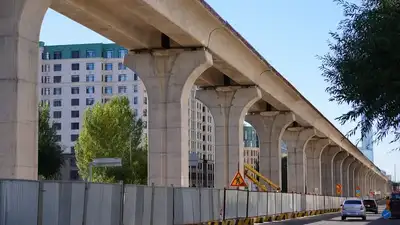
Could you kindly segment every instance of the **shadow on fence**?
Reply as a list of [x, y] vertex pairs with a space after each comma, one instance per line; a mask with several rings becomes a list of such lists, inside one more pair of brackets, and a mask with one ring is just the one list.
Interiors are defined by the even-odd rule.
[[319, 210], [338, 209], [344, 198], [336, 197], [287, 193], [263, 192], [255, 192], [240, 190], [225, 190], [202, 188], [182, 188], [147, 186], [116, 184], [88, 183], [82, 182], [5, 180], [0, 180], [0, 225], [14, 225], [18, 224], [41, 225], [136, 225], [148, 224], [150, 225], [197, 224], [205, 222], [242, 218], [249, 218], [278, 215], [284, 213], [293, 213]]

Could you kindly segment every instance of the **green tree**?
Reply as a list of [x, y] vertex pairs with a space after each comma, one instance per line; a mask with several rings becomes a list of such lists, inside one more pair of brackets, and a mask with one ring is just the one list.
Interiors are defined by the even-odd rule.
[[142, 120], [136, 119], [130, 106], [128, 98], [124, 97], [115, 97], [105, 104], [98, 103], [85, 111], [82, 129], [75, 147], [78, 168], [81, 177], [87, 179], [89, 175], [89, 163], [96, 158], [106, 158], [113, 157], [122, 159], [122, 167], [106, 168], [93, 168], [92, 173], [92, 180], [96, 182], [113, 182], [124, 181], [124, 183], [137, 184], [147, 184], [147, 144], [143, 137], [143, 124]]
[[[340, 24], [337, 32], [331, 32], [333, 41], [329, 43], [330, 53], [320, 57], [322, 64], [321, 69], [326, 81], [331, 84], [326, 90], [331, 96], [330, 100], [341, 104], [345, 103], [351, 106], [351, 110], [336, 119], [343, 124], [353, 120], [358, 124], [347, 135], [354, 135], [358, 129], [364, 134], [372, 127], [376, 127], [376, 141], [381, 141], [388, 133], [393, 133], [395, 136], [392, 142], [399, 140], [400, 136], [399, 128], [400, 120], [400, 73], [400, 28], [399, 24], [400, 18], [400, 0], [362, 0], [360, 4], [354, 4], [341, 0], [336, 0], [344, 9], [345, 18]], [[360, 116], [365, 118], [360, 120]]]
[[52, 123], [50, 123], [50, 113], [48, 105], [40, 104], [39, 107], [39, 126], [38, 149], [38, 174], [45, 179], [55, 179], [59, 174], [60, 170], [64, 163], [62, 148], [58, 143], [56, 139], [56, 131]]

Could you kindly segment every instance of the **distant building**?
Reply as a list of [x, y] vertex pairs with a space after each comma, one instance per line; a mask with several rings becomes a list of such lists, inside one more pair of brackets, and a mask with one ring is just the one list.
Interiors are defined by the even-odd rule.
[[[372, 162], [374, 162], [373, 142], [373, 136], [372, 127], [371, 127], [368, 132], [367, 132], [363, 135], [362, 136], [362, 145], [361, 150], [366, 157]], [[365, 117], [363, 117], [362, 120], [365, 120]]]
[[244, 161], [246, 164], [250, 164], [251, 166], [255, 167], [257, 162], [259, 161], [259, 152], [260, 154], [259, 142], [258, 137], [254, 128], [248, 124], [245, 123], [243, 128], [244, 142]]

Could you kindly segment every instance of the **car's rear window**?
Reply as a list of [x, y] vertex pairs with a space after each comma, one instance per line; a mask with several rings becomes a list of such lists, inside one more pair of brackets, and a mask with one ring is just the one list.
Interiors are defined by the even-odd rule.
[[359, 200], [346, 200], [344, 204], [349, 205], [360, 205], [361, 203], [361, 201]]
[[375, 201], [373, 200], [364, 200], [363, 203], [366, 204], [371, 205], [375, 205]]
[[393, 199], [400, 200], [400, 193], [394, 193], [391, 195], [391, 199]]

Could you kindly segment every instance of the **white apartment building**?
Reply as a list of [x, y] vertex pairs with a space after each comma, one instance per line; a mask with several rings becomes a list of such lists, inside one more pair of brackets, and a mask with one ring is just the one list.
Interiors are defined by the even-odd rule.
[[[50, 107], [50, 118], [57, 130], [58, 139], [63, 147], [68, 160], [62, 173], [63, 179], [77, 179], [78, 175], [75, 163], [74, 146], [82, 126], [82, 120], [85, 109], [97, 102], [106, 103], [112, 96], [127, 96], [136, 115], [144, 121], [146, 129], [147, 121], [147, 99], [146, 90], [138, 75], [123, 65], [123, 58], [127, 54], [127, 50], [115, 44], [104, 44], [100, 43], [90, 44], [64, 45], [47, 46], [42, 41], [40, 45], [41, 63], [38, 83], [40, 84], [38, 90], [41, 102], [46, 102]], [[198, 156], [200, 171], [203, 164], [201, 160], [204, 154], [210, 167], [210, 183], [214, 176], [212, 163], [214, 158], [214, 123], [209, 110], [204, 107], [202, 103], [194, 98], [195, 90], [193, 90], [189, 103], [189, 141], [188, 146], [189, 152], [194, 152]]]

